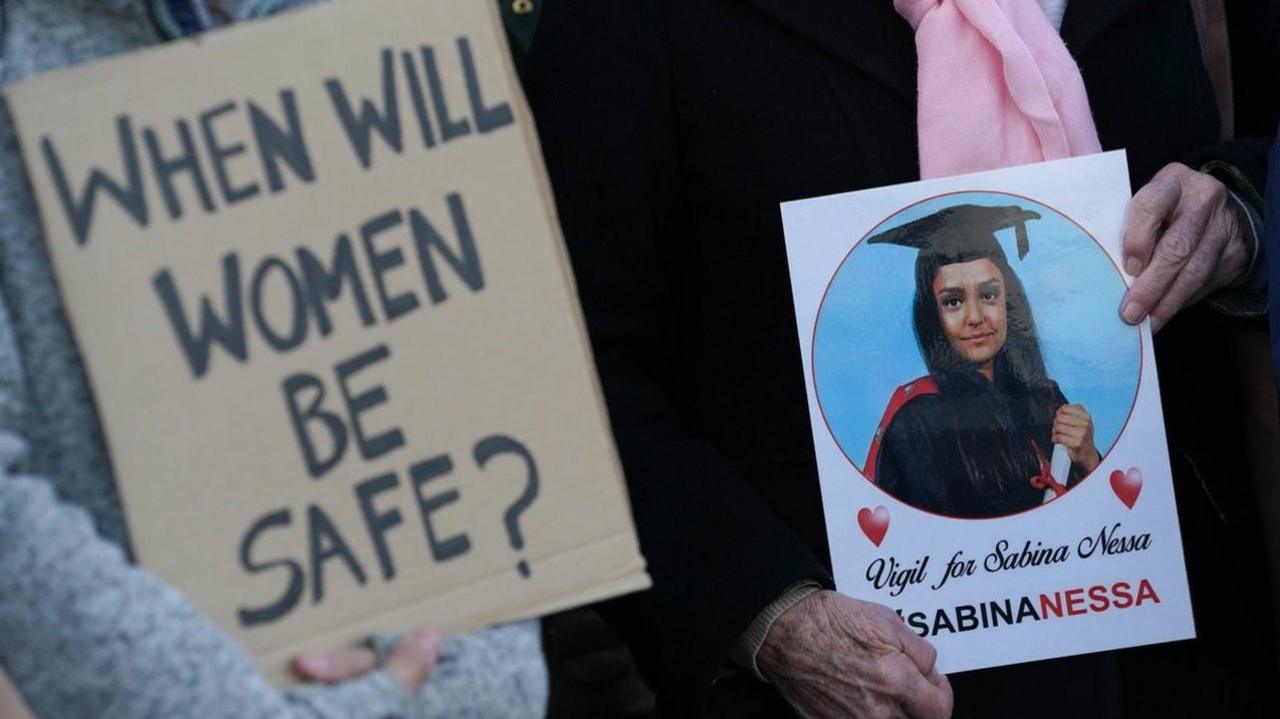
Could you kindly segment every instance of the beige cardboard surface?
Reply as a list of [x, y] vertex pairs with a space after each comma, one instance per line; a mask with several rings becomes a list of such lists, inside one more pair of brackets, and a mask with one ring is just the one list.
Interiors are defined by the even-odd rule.
[[0, 719], [31, 719], [32, 716], [19, 696], [6, 675], [0, 670]]
[[337, 646], [376, 631], [427, 625], [457, 632], [635, 590], [648, 586], [530, 116], [490, 2], [364, 0], [338, 2], [41, 77], [7, 89], [62, 295], [87, 364], [139, 562], [176, 585], [247, 648], [273, 680], [283, 680], [286, 660], [300, 648]]

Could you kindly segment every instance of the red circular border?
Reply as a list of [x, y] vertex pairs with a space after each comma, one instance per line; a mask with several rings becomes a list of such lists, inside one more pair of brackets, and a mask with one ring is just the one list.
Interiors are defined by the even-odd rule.
[[[1073, 224], [1095, 243], [1116, 271], [1125, 287], [1129, 288], [1122, 271], [1110, 254], [1092, 234], [1072, 217], [1053, 206], [1035, 198], [1001, 190], [969, 189], [945, 192], [920, 199], [896, 210], [877, 223], [852, 245], [834, 271], [825, 288], [815, 316], [810, 345], [810, 369], [814, 390], [815, 401], [828, 432], [836, 446], [861, 479], [901, 504], [926, 514], [942, 518], [963, 521], [986, 521], [1016, 516], [1041, 509], [1056, 502], [1059, 498], [1022, 511], [989, 517], [960, 517], [936, 513], [910, 504], [893, 495], [873, 481], [867, 479], [863, 470], [851, 457], [832, 429], [821, 400], [816, 369], [816, 342], [818, 325], [831, 285], [855, 250], [874, 232], [884, 224], [906, 210], [929, 201], [948, 196], [964, 194], [979, 194], [1002, 195], [1029, 201], [1053, 211]], [[1102, 468], [1107, 458], [1119, 443], [1132, 419], [1142, 382], [1145, 362], [1145, 350], [1140, 327], [1138, 331], [1139, 351], [1139, 372], [1128, 414], [1125, 421], [1107, 453], [1101, 457], [1098, 467], [1079, 481], [1078, 486], [1097, 474]]]

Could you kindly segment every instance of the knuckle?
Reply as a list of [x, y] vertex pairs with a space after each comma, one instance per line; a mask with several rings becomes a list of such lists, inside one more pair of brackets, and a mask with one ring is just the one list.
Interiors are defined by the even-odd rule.
[[1213, 257], [1202, 254], [1196, 254], [1189, 259], [1183, 271], [1190, 278], [1198, 280], [1202, 280], [1212, 275], [1217, 263]]
[[1191, 234], [1186, 232], [1172, 232], [1165, 235], [1161, 240], [1159, 247], [1162, 254], [1167, 258], [1178, 263], [1183, 263], [1191, 257], [1197, 243]]
[[873, 615], [878, 621], [896, 624], [901, 622], [895, 611], [884, 605], [876, 604], [873, 610]]
[[1151, 307], [1159, 297], [1159, 292], [1155, 284], [1155, 278], [1149, 275], [1145, 280], [1137, 283], [1131, 288], [1128, 295], [1128, 299], [1139, 304], [1144, 307]]
[[865, 716], [871, 719], [895, 719], [898, 713], [887, 704], [879, 704], [868, 711]]
[[903, 662], [896, 662], [888, 666], [882, 678], [883, 683], [886, 693], [895, 698], [905, 696], [910, 685], [910, 677], [906, 668]]
[[1144, 186], [1144, 188], [1164, 188], [1172, 186], [1177, 186], [1181, 181], [1181, 166], [1177, 163], [1172, 163], [1165, 166], [1153, 176]]
[[1206, 194], [1209, 201], [1216, 205], [1224, 205], [1228, 197], [1227, 189], [1217, 180], [1207, 175], [1203, 175], [1206, 185]]
[[936, 667], [937, 656], [937, 651], [932, 644], [925, 642], [919, 651], [924, 660], [925, 666], [924, 674], [930, 672]]
[[954, 708], [954, 696], [949, 686], [947, 686], [940, 700], [940, 709], [939, 713], [935, 715], [939, 719], [946, 719], [952, 716]]
[[[1156, 224], [1162, 215], [1156, 198], [1152, 194], [1140, 192], [1132, 198], [1129, 210], [1129, 219], [1131, 227], [1143, 228]], [[1150, 238], [1146, 233], [1139, 231], [1130, 231], [1125, 234], [1125, 239], [1131, 243], [1139, 243]]]
[[1190, 173], [1190, 179], [1198, 190], [1211, 197], [1225, 197], [1226, 193], [1225, 186], [1215, 178], [1209, 174], [1188, 169]]
[[900, 697], [905, 696], [911, 686], [911, 676], [916, 673], [915, 664], [904, 654], [896, 654], [886, 668], [886, 674], [884, 674], [884, 688], [891, 696]]
[[1152, 192], [1145, 187], [1133, 196], [1130, 203], [1130, 214], [1135, 215], [1150, 214], [1154, 205], [1154, 198]]

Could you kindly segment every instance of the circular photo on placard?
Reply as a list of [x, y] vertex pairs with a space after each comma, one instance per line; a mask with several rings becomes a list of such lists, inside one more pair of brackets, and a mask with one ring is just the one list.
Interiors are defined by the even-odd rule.
[[1036, 509], [1070, 493], [1098, 469], [1129, 421], [1140, 379], [1142, 350], [1139, 330], [1122, 322], [1117, 311], [1126, 288], [1120, 270], [1098, 242], [1074, 221], [1049, 206], [1018, 195], [984, 191], [946, 194], [905, 206], [858, 240], [834, 273], [820, 306], [813, 339], [813, 376], [821, 412], [837, 444], [862, 477], [905, 504], [939, 515], [972, 519], [1000, 517]]

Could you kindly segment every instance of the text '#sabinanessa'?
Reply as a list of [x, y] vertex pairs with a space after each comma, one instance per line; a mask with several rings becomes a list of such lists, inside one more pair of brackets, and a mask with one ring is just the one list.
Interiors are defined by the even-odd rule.
[[1125, 581], [1074, 588], [1019, 597], [985, 601], [929, 611], [910, 611], [896, 610], [898, 614], [917, 636], [928, 637], [1034, 622], [1063, 619], [1159, 604], [1161, 599], [1151, 582], [1143, 577], [1136, 584]]

